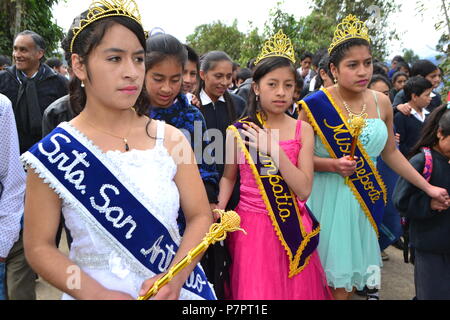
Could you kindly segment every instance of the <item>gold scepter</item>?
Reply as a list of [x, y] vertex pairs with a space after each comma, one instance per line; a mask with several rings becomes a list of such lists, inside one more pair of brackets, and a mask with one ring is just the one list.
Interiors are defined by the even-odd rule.
[[[349, 155], [350, 160], [354, 160], [355, 158], [356, 149], [359, 138], [362, 132], [366, 125], [366, 121], [365, 117], [367, 117], [367, 113], [364, 118], [364, 116], [354, 116], [352, 115], [349, 120], [349, 127], [351, 132], [352, 138], [353, 136], [352, 140], [350, 152], [350, 157]], [[345, 181], [348, 182], [349, 178], [350, 177], [346, 177]]]
[[221, 223], [216, 223], [211, 226], [209, 231], [199, 245], [188, 253], [185, 258], [171, 268], [164, 276], [154, 283], [152, 287], [144, 296], [140, 296], [137, 300], [147, 300], [154, 296], [162, 287], [172, 280], [174, 276], [175, 276], [186, 267], [200, 254], [207, 250], [210, 245], [226, 239], [227, 233], [237, 231], [246, 231], [240, 228], [240, 217], [235, 211], [226, 211], [216, 209], [212, 212], [218, 213], [221, 219]]

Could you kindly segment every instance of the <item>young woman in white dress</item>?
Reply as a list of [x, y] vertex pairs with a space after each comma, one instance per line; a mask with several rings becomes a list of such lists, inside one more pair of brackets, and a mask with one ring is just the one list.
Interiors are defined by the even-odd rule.
[[[100, 18], [84, 26], [82, 19], [87, 17], [87, 11], [75, 19], [63, 45], [76, 77], [71, 81], [71, 105], [78, 116], [69, 123], [63, 123], [60, 127], [91, 151], [119, 180], [167, 229], [179, 246], [178, 250], [171, 253], [155, 245], [142, 255], [149, 255], [150, 260], [158, 258], [166, 268], [181, 260], [205, 235], [213, 221], [209, 204], [190, 145], [180, 131], [161, 122], [149, 120], [142, 94], [145, 72], [145, 34], [135, 11], [126, 11], [112, 3], [106, 8], [92, 12], [99, 14]], [[123, 251], [102, 228], [83, 214], [79, 206], [45, 168], [35, 161], [32, 153], [26, 153], [22, 158], [28, 169], [25, 216], [25, 249], [27, 258], [33, 269], [52, 285], [66, 293], [63, 298], [88, 299], [134, 299], [146, 292], [161, 275], [143, 267]], [[156, 294], [155, 299], [195, 299], [199, 297], [183, 287], [201, 256]], [[74, 240], [68, 257], [58, 251], [54, 242], [61, 209]], [[185, 214], [187, 225], [183, 240], [179, 235], [176, 221], [180, 204]], [[98, 203], [106, 202], [105, 207], [114, 194], [110, 191]], [[100, 17], [103, 9], [108, 9], [117, 15]], [[127, 215], [127, 203], [120, 203], [120, 207]], [[95, 179], [104, 179], [99, 174]], [[134, 1], [129, 1], [129, 5], [135, 5]], [[84, 27], [79, 31], [80, 22]], [[64, 167], [62, 160], [59, 169]]]

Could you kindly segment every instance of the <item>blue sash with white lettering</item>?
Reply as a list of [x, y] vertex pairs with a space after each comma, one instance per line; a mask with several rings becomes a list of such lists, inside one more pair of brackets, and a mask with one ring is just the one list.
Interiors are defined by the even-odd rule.
[[[109, 163], [101, 161], [101, 154], [89, 151], [90, 146], [84, 144], [68, 132], [68, 124], [62, 124], [39, 143], [35, 145], [21, 157], [24, 161], [32, 166], [40, 173], [45, 172], [45, 176], [50, 182], [61, 184], [64, 191], [64, 196], [80, 205], [85, 216], [105, 233], [106, 237], [127, 257], [155, 274], [165, 273], [179, 247], [174, 232], [167, 227], [151, 213], [147, 207], [126, 187], [127, 181], [121, 181]], [[202, 269], [197, 265], [185, 284], [182, 288], [202, 299], [215, 301], [216, 297]], [[153, 252], [148, 259], [149, 252]]]
[[[353, 137], [339, 108], [335, 103], [332, 97], [326, 89], [321, 90], [307, 97], [300, 103], [316, 133], [319, 137], [332, 158], [337, 159], [350, 155], [352, 141]], [[358, 157], [356, 171], [349, 179], [345, 179], [346, 183], [350, 188], [361, 206], [364, 212], [378, 236], [378, 226], [381, 224], [385, 205], [387, 202], [387, 194], [385, 185], [378, 172], [374, 163], [368, 155], [361, 142], [358, 140], [355, 156]]]

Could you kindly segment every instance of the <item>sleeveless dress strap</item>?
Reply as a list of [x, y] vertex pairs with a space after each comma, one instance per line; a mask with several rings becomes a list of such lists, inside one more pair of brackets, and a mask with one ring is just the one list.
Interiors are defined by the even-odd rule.
[[165, 134], [165, 122], [163, 121], [157, 120], [157, 127], [156, 146], [163, 146]]
[[372, 91], [372, 93], [374, 96], [375, 101], [378, 114], [379, 118], [380, 120], [381, 118], [381, 113], [379, 107], [377, 93], [376, 95], [375, 91]]
[[300, 141], [301, 136], [302, 120], [298, 120], [297, 123], [296, 127], [295, 140]]

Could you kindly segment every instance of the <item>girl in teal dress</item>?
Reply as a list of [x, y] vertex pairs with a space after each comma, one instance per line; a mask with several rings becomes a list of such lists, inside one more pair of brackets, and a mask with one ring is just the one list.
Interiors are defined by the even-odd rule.
[[[432, 186], [416, 171], [395, 147], [393, 132], [393, 113], [391, 103], [385, 95], [368, 89], [368, 83], [372, 76], [373, 70], [370, 41], [365, 24], [353, 16], [349, 16], [339, 25], [330, 50], [330, 69], [336, 81], [336, 85], [318, 92], [302, 101], [303, 110], [300, 117], [313, 125], [317, 134], [315, 144], [315, 173], [313, 190], [308, 205], [321, 224], [321, 231], [318, 251], [330, 286], [336, 299], [347, 300], [355, 289], [362, 290], [366, 285], [370, 288], [379, 288], [381, 281], [381, 263], [377, 223], [383, 215], [379, 206], [371, 206], [370, 201], [364, 203], [364, 195], [370, 194], [372, 184], [379, 184], [379, 190], [385, 191], [384, 185], [376, 170], [376, 158], [381, 154], [384, 160], [394, 171], [441, 203], [448, 203], [449, 197], [446, 190]], [[350, 157], [350, 141], [346, 144], [341, 141], [336, 142], [337, 150], [343, 150], [343, 154], [338, 157], [327, 142], [323, 124], [337, 114], [345, 123], [351, 118], [359, 116], [366, 119], [366, 126], [359, 137], [359, 149], [362, 156], [355, 158]], [[355, 177], [359, 178], [361, 158], [367, 163], [371, 162], [367, 177], [371, 177], [371, 185], [366, 184], [358, 189], [362, 196], [357, 198], [357, 189], [351, 187]], [[384, 192], [380, 192], [380, 197], [370, 197], [382, 202], [381, 210], [384, 205]], [[356, 31], [351, 37], [348, 32], [338, 32], [347, 30], [352, 25]], [[317, 119], [320, 113], [325, 114], [325, 119]], [[347, 35], [341, 38], [342, 33]]]

